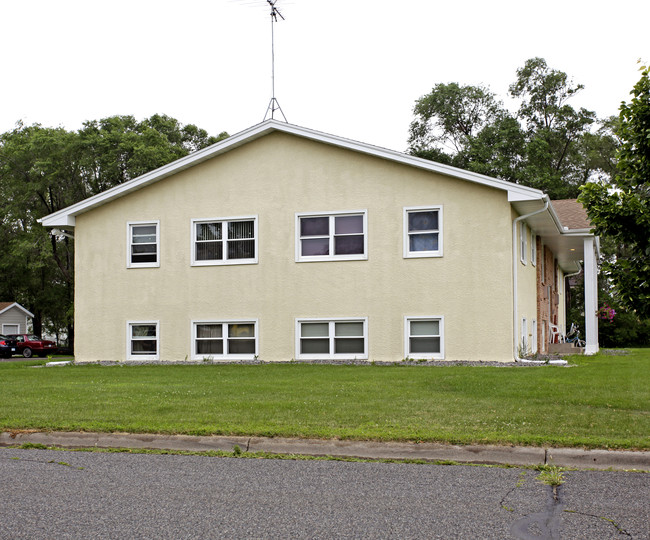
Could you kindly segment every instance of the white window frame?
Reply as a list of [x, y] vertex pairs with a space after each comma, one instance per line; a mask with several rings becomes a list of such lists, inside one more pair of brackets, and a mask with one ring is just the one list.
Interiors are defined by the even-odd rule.
[[533, 318], [532, 322], [531, 337], [531, 352], [535, 355], [538, 351], [537, 327], [537, 320]]
[[[160, 220], [152, 220], [150, 221], [128, 221], [126, 230], [127, 238], [127, 251], [126, 256], [127, 268], [149, 268], [160, 267], [160, 254], [161, 250], [160, 245]], [[152, 225], [156, 227], [156, 262], [144, 262], [140, 263], [136, 262], [132, 262], [133, 231], [133, 227], [140, 226], [145, 226], [147, 225]]]
[[[429, 205], [427, 206], [411, 206], [403, 208], [403, 258], [443, 257], [443, 209], [442, 205]], [[436, 211], [438, 214], [438, 249], [429, 251], [410, 251], [408, 215], [412, 212], [421, 212], [423, 211]]]
[[[191, 321], [191, 360], [198, 360], [213, 359], [216, 360], [255, 360], [259, 355], [259, 325], [257, 317], [248, 319], [203, 319]], [[224, 346], [222, 354], [199, 354], [196, 352], [197, 338], [197, 327], [202, 324], [222, 324], [222, 337]], [[253, 353], [235, 354], [228, 352], [228, 326], [237, 324], [252, 324], [254, 327], [254, 333], [255, 349]]]
[[[251, 215], [249, 216], [242, 216], [218, 218], [191, 219], [191, 266], [197, 266], [233, 265], [248, 264], [258, 264], [258, 215]], [[228, 223], [233, 222], [241, 222], [244, 221], [253, 221], [254, 235], [254, 244], [255, 256], [251, 258], [241, 259], [227, 259], [227, 243], [229, 239], [227, 237]], [[204, 223], [221, 223], [222, 229], [223, 255], [223, 259], [203, 260], [196, 260], [196, 225]]]
[[[445, 357], [444, 321], [444, 316], [404, 316], [404, 358], [423, 359], [428, 359], [443, 360]], [[435, 321], [439, 322], [439, 336], [434, 336], [440, 338], [440, 351], [437, 353], [412, 353], [410, 350], [410, 340], [411, 336], [410, 331], [410, 323], [414, 321]]]
[[524, 355], [528, 353], [528, 334], [527, 336], [528, 329], [527, 320], [524, 316], [521, 320], [521, 345]]
[[[19, 334], [20, 332], [20, 324], [18, 323], [3, 323], [2, 326], [2, 335]], [[7, 330], [8, 327], [15, 328], [15, 331], [9, 330]]]
[[[128, 360], [151, 361], [159, 360], [160, 356], [160, 324], [158, 320], [149, 320], [145, 321], [127, 321], [126, 326], [126, 356]], [[156, 334], [155, 338], [156, 344], [156, 350], [155, 354], [132, 354], [132, 332], [131, 330], [133, 326], [138, 326], [140, 325], [154, 325], [156, 328]]]
[[[368, 317], [336, 317], [334, 318], [297, 318], [295, 321], [295, 347], [296, 359], [306, 360], [313, 359], [368, 360]], [[363, 353], [335, 353], [335, 324], [340, 322], [363, 323], [363, 335], [358, 337], [363, 337], [364, 343], [364, 349]], [[328, 323], [329, 354], [305, 354], [301, 353], [301, 327], [302, 323]]]
[[[367, 209], [344, 211], [330, 212], [307, 212], [295, 213], [295, 230], [296, 234], [295, 245], [295, 262], [302, 262], [338, 261], [351, 260], [368, 260], [368, 236]], [[362, 254], [352, 254], [334, 255], [334, 222], [336, 217], [349, 216], [356, 216], [361, 215], [363, 219], [363, 230], [364, 246]], [[329, 228], [329, 255], [307, 256], [303, 256], [301, 248], [300, 222], [301, 218], [320, 217], [326, 216], [330, 217]]]
[[541, 280], [540, 280], [542, 284], [545, 284], [545, 265], [546, 267], [545, 260], [545, 252], [544, 245], [542, 242], [540, 246], [541, 256]]
[[527, 245], [528, 247], [527, 238], [527, 227], [526, 223], [522, 221], [520, 224], [520, 260], [522, 264], [527, 265]]
[[533, 233], [531, 229], [531, 262], [532, 266], [536, 266], [537, 262], [537, 249], [536, 245], [537, 235]]

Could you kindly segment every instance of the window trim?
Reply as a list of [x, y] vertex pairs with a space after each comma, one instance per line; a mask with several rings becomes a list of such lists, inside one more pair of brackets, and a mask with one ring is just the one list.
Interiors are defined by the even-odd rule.
[[[257, 264], [259, 255], [258, 246], [258, 215], [249, 215], [245, 216], [224, 217], [214, 218], [195, 218], [191, 219], [191, 266], [211, 266], [228, 265]], [[196, 225], [203, 223], [218, 223], [240, 222], [242, 221], [253, 221], [253, 227], [255, 256], [253, 258], [241, 259], [228, 259], [196, 260]], [[228, 238], [222, 238], [225, 248]], [[227, 249], [224, 249], [223, 254], [227, 256]], [[222, 230], [227, 228], [222, 226]]]
[[537, 264], [537, 247], [536, 245], [537, 235], [533, 233], [532, 229], [531, 231], [531, 262], [532, 266], [536, 266]]
[[[248, 318], [246, 319], [196, 319], [191, 321], [191, 355], [190, 353], [191, 360], [202, 360], [209, 358], [216, 360], [255, 360], [259, 355], [259, 320], [256, 318]], [[234, 354], [229, 353], [215, 354], [196, 354], [197, 328], [199, 324], [217, 324], [226, 325], [225, 331], [222, 334], [226, 348], [228, 339], [227, 326], [231, 324], [253, 324], [255, 334], [254, 338], [255, 344], [255, 349], [254, 353]]]
[[[161, 252], [160, 239], [160, 220], [148, 220], [144, 221], [127, 221], [126, 233], [127, 237], [127, 243], [126, 260], [127, 268], [153, 268], [160, 267]], [[144, 263], [132, 262], [133, 230], [133, 226], [143, 226], [145, 225], [155, 225], [156, 229], [156, 262], [148, 262]]]
[[[130, 320], [126, 322], [126, 356], [127, 360], [150, 361], [155, 361], [160, 359], [160, 320]], [[137, 325], [155, 325], [156, 329], [156, 334], [155, 338], [156, 344], [156, 354], [132, 354], [132, 337], [131, 328]]]
[[[295, 318], [295, 349], [296, 359], [305, 360], [327, 359], [336, 360], [367, 360], [369, 344], [368, 335], [368, 317], [326, 317], [322, 318]], [[334, 352], [334, 342], [335, 338], [334, 325], [340, 322], [363, 323], [363, 331], [364, 349], [363, 353], [338, 353]], [[301, 353], [301, 324], [304, 323], [328, 323], [329, 354], [319, 354]]]
[[[404, 358], [444, 360], [445, 356], [444, 322], [444, 316], [404, 316]], [[410, 321], [439, 321], [440, 353], [410, 353]]]
[[[443, 257], [443, 205], [427, 205], [425, 206], [413, 206], [403, 207], [403, 258]], [[408, 216], [412, 212], [419, 212], [428, 210], [438, 212], [438, 250], [432, 251], [410, 251]]]
[[[301, 262], [343, 261], [354, 260], [368, 260], [368, 230], [367, 209], [361, 209], [359, 210], [342, 211], [308, 212], [300, 212], [295, 214], [295, 262]], [[334, 218], [344, 216], [354, 216], [361, 215], [363, 220], [364, 253], [359, 254], [332, 255], [335, 235], [333, 226]], [[319, 217], [324, 217], [326, 216], [330, 218], [330, 230], [329, 239], [330, 255], [303, 256], [301, 251], [300, 218]]]

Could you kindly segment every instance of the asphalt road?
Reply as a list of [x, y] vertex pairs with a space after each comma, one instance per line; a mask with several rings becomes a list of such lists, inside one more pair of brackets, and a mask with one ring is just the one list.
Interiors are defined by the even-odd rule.
[[565, 482], [554, 496], [553, 489], [537, 481], [537, 471], [486, 467], [273, 460], [166, 455], [117, 454], [0, 448], [0, 539], [155, 538], [478, 538], [519, 539], [564, 538], [571, 539], [650, 538], [650, 475], [642, 473], [580, 471], [564, 473]]

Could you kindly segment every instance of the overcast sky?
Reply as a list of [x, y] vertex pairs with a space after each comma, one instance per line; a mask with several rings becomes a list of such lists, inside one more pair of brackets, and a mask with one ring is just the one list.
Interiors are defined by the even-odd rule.
[[[405, 150], [414, 102], [438, 83], [483, 84], [505, 100], [516, 71], [528, 58], [539, 56], [587, 87], [571, 103], [594, 110], [601, 118], [616, 113], [639, 77], [637, 59], [650, 62], [650, 2], [646, 0], [544, 0], [456, 0], [450, 3], [427, 0], [276, 0], [283, 17], [275, 26], [275, 96], [290, 123], [397, 150]], [[270, 8], [265, 0], [0, 0], [0, 41], [3, 49], [0, 88], [0, 132], [11, 130], [17, 121], [78, 130], [84, 121], [125, 113], [141, 119], [156, 113], [167, 114], [184, 123], [193, 123], [213, 134], [227, 130], [231, 135], [262, 121], [271, 97], [271, 37]]]

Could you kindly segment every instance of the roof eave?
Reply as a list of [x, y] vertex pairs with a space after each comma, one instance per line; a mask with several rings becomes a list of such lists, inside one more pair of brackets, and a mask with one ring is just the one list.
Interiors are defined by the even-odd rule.
[[287, 133], [399, 163], [506, 191], [510, 202], [541, 200], [545, 195], [539, 190], [427, 160], [399, 152], [328, 134], [271, 119], [251, 127], [201, 150], [192, 153], [171, 163], [44, 217], [38, 221], [45, 227], [55, 227], [74, 228], [76, 216], [198, 164], [275, 131]]

